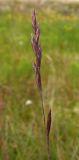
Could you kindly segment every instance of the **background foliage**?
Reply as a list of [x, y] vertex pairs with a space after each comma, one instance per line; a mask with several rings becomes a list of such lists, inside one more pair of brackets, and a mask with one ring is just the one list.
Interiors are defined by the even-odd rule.
[[[14, 10], [8, 11], [1, 11], [0, 14], [0, 89], [0, 105], [2, 108], [0, 106], [0, 124], [1, 128], [0, 133], [1, 138], [0, 147], [0, 160], [4, 159], [15, 160], [46, 160], [47, 155], [45, 146], [42, 114], [40, 110], [40, 105], [38, 92], [35, 83], [34, 74], [32, 68], [32, 63], [34, 55], [31, 47], [30, 36], [32, 31], [31, 24], [31, 10], [22, 12], [18, 10]], [[78, 15], [73, 12], [69, 14], [61, 13], [59, 11], [46, 8], [39, 9], [38, 7], [37, 12], [38, 21], [40, 22], [41, 34], [41, 38], [40, 40], [42, 48], [42, 67], [41, 71], [42, 75], [42, 80], [44, 92], [43, 91], [44, 99], [45, 109], [47, 113], [49, 106], [52, 110], [52, 126], [50, 139], [51, 143], [50, 148], [52, 160], [79, 160], [79, 52], [79, 19]], [[29, 106], [27, 102], [29, 100], [32, 102]]]

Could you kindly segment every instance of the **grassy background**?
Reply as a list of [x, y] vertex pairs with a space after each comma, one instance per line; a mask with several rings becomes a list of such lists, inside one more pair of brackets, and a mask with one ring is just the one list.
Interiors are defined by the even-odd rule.
[[[13, 11], [8, 11], [0, 12], [0, 89], [0, 106], [4, 105], [4, 107], [0, 108], [0, 118], [1, 116], [0, 124], [1, 128], [0, 133], [1, 138], [0, 143], [0, 160], [36, 160], [47, 160], [47, 156], [44, 138], [43, 124], [42, 113], [40, 109], [39, 97], [35, 82], [34, 75], [32, 68], [32, 63], [34, 59], [33, 51], [31, 47], [30, 36], [32, 31], [31, 24], [31, 11], [25, 12]], [[49, 109], [51, 106], [52, 112], [52, 124], [50, 138], [50, 144], [51, 160], [79, 160], [79, 52], [79, 18], [76, 14], [70, 15], [65, 15], [49, 9], [38, 9], [37, 14], [38, 20], [40, 24], [41, 32], [40, 42], [42, 47], [42, 65], [41, 70], [42, 76], [42, 80], [44, 92], [44, 101], [46, 113], [46, 117]], [[32, 105], [26, 105], [28, 98], [32, 101]]]

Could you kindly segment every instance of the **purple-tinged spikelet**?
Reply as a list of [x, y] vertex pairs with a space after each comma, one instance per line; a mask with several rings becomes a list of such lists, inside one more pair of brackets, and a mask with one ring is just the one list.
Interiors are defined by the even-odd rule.
[[42, 89], [41, 80], [40, 70], [41, 62], [41, 48], [39, 42], [40, 32], [39, 25], [37, 23], [35, 10], [33, 10], [32, 17], [32, 25], [33, 33], [31, 41], [33, 50], [35, 55], [36, 59], [33, 65], [33, 68], [35, 72], [37, 85], [40, 90]]
[[47, 121], [46, 131], [47, 137], [47, 143], [49, 143], [49, 136], [51, 125], [51, 108], [48, 114]]

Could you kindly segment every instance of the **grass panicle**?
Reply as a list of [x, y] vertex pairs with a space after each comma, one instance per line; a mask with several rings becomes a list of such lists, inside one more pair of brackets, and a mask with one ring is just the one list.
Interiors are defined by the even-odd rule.
[[33, 10], [32, 17], [32, 25], [33, 33], [31, 41], [33, 50], [36, 58], [34, 63], [33, 64], [33, 68], [35, 73], [37, 85], [39, 91], [41, 102], [43, 114], [43, 118], [44, 122], [45, 133], [47, 148], [48, 156], [48, 160], [50, 160], [49, 144], [49, 136], [51, 124], [51, 110], [49, 111], [47, 120], [47, 124], [46, 125], [45, 112], [43, 102], [42, 86], [41, 79], [40, 66], [41, 68], [41, 60], [42, 52], [39, 42], [40, 33], [40, 29], [38, 24], [37, 22], [35, 10]]

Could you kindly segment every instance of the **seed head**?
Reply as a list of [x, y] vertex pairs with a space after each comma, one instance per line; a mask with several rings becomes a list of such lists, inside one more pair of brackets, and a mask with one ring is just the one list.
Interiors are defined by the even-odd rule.
[[35, 56], [35, 61], [33, 65], [33, 68], [35, 72], [36, 80], [38, 88], [41, 89], [42, 88], [41, 81], [40, 69], [41, 63], [41, 48], [39, 42], [40, 33], [40, 29], [38, 23], [37, 22], [35, 10], [33, 10], [32, 15], [32, 26], [33, 32], [31, 40], [32, 46]]

